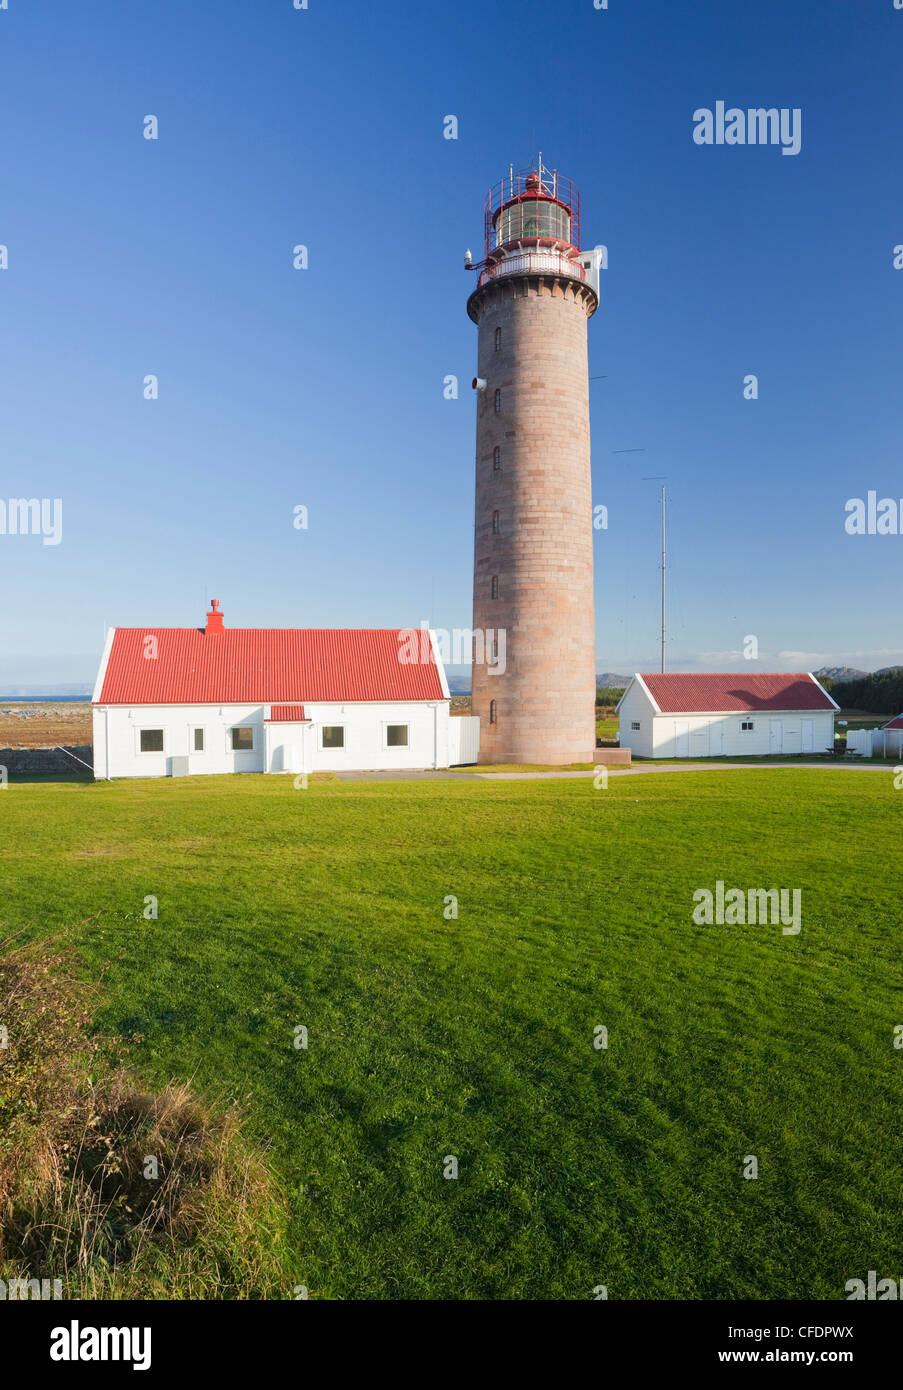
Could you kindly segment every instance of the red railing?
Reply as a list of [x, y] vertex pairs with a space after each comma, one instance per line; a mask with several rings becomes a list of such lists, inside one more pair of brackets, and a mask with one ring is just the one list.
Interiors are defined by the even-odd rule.
[[586, 280], [586, 271], [583, 265], [559, 251], [538, 249], [513, 253], [486, 265], [479, 277], [480, 286], [509, 274], [525, 273], [562, 275], [569, 278]]

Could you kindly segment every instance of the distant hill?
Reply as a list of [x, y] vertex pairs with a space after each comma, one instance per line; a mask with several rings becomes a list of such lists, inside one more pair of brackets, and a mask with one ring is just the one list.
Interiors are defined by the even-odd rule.
[[617, 688], [626, 689], [633, 676], [626, 676], [608, 672], [596, 674], [597, 688]]
[[824, 678], [830, 679], [835, 682], [840, 682], [863, 679], [870, 673], [858, 669], [845, 666], [837, 666], [835, 667], [824, 667], [813, 672], [814, 677], [820, 680]]

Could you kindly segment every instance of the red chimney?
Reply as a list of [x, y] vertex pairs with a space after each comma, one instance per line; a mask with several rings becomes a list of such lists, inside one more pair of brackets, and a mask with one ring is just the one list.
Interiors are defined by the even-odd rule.
[[211, 609], [206, 615], [207, 621], [205, 631], [205, 635], [223, 633], [224, 629], [223, 622], [223, 615], [219, 610], [219, 599], [211, 599]]

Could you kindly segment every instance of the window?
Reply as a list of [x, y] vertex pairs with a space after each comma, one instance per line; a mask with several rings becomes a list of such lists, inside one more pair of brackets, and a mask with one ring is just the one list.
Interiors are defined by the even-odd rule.
[[641, 731], [641, 721], [632, 721], [631, 726], [631, 731]]
[[164, 732], [162, 728], [159, 729], [140, 729], [139, 745], [140, 752], [164, 752]]
[[569, 243], [571, 239], [571, 217], [567, 208], [554, 200], [529, 198], [525, 200], [516, 200], [510, 203], [499, 213], [495, 213], [494, 226], [496, 237], [496, 245], [526, 237], [544, 236]]
[[498, 576], [492, 576], [491, 583], [491, 599], [498, 599], [499, 595], [499, 580]]
[[386, 746], [390, 748], [395, 747], [408, 747], [408, 724], [391, 724], [386, 726]]
[[494, 471], [501, 471], [501, 453], [499, 445], [494, 447], [493, 454], [493, 467]]
[[489, 714], [489, 720], [490, 724], [495, 724], [497, 721], [497, 701], [494, 699], [490, 701]]
[[751, 720], [743, 720], [740, 725], [741, 731], [745, 732], [754, 730], [754, 722]]
[[344, 726], [323, 726], [321, 733], [321, 747], [324, 749], [344, 749]]
[[205, 748], [205, 730], [202, 728], [194, 728], [193, 735], [192, 748], [194, 752], [203, 752]]
[[496, 352], [500, 350], [501, 344], [501, 327], [497, 326], [495, 329], [494, 340], [494, 347]]
[[496, 414], [501, 414], [501, 390], [496, 388], [494, 395], [494, 409]]
[[500, 515], [498, 510], [494, 510], [492, 518], [492, 534], [499, 534], [500, 530]]
[[230, 733], [231, 737], [231, 747], [232, 751], [253, 751], [254, 741], [254, 731], [252, 727], [244, 726], [231, 727]]

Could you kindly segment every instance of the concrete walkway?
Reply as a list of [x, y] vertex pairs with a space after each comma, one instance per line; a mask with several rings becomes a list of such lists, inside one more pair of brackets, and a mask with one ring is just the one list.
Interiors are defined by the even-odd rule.
[[457, 780], [474, 781], [474, 774], [451, 770], [417, 769], [392, 771], [380, 770], [352, 772], [338, 771], [334, 774], [337, 779], [343, 781], [412, 781], [435, 780]]
[[[673, 772], [703, 772], [737, 770], [756, 770], [813, 768], [834, 771], [854, 770], [879, 772], [892, 770], [892, 765], [846, 763], [798, 762], [752, 763], [737, 763], [717, 762], [695, 763], [680, 762], [668, 764], [636, 764], [628, 768], [607, 767], [608, 777], [615, 777]], [[594, 771], [500, 772], [472, 774], [484, 780], [513, 780], [582, 778], [591, 779], [597, 774], [598, 768]]]
[[[848, 762], [795, 762], [769, 763], [690, 762], [635, 764], [629, 768], [607, 767], [608, 778], [674, 772], [709, 772], [713, 771], [811, 768], [832, 771], [892, 771], [894, 763], [880, 764]], [[338, 772], [334, 775], [341, 781], [506, 780], [545, 780], [592, 779], [603, 765], [594, 770], [578, 771], [485, 772], [487, 773], [427, 769], [390, 771], [381, 770], [354, 772]]]

